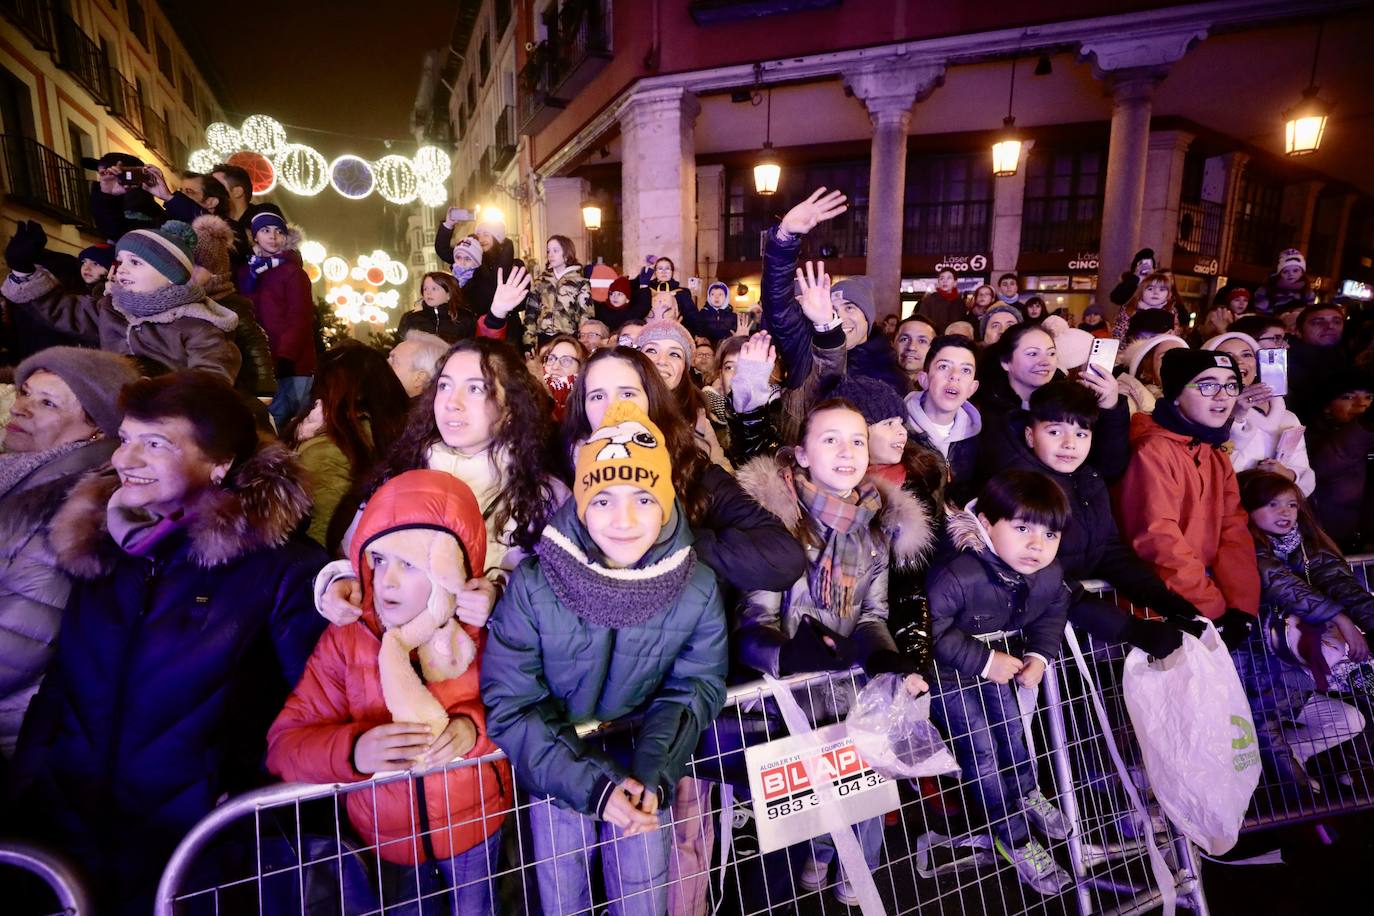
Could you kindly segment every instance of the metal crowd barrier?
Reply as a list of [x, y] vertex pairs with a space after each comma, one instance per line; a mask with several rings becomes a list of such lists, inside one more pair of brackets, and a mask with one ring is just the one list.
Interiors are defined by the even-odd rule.
[[[23, 842], [0, 841], [0, 873], [5, 869], [17, 869], [30, 873], [46, 884], [58, 909], [46, 911], [53, 916], [84, 916], [93, 912], [83, 885], [68, 863], [60, 856], [49, 850]], [[12, 892], [5, 895], [12, 905], [14, 898]], [[0, 880], [0, 886], [11, 887], [8, 881]]]
[[[550, 816], [546, 805], [517, 790], [513, 807], [484, 796], [474, 821], [415, 820], [420, 775], [428, 798], [448, 790], [445, 774], [503, 763], [499, 754], [421, 773], [390, 774], [355, 784], [271, 786], [228, 800], [189, 832], [167, 864], [157, 893], [156, 914], [383, 914], [456, 912], [461, 891], [483, 887], [497, 913], [555, 911], [544, 897], [567, 890], [553, 884], [553, 872], [589, 893], [583, 912], [703, 914], [848, 913], [836, 895], [845, 882], [838, 866], [822, 874], [819, 890], [801, 885], [801, 873], [824, 844], [803, 840], [781, 851], [760, 852], [743, 750], [788, 734], [766, 685], [758, 682], [730, 689], [725, 710], [704, 736], [651, 854], [638, 864], [647, 881], [633, 887], [628, 878], [644, 848], [616, 844], [593, 831], [552, 852], [536, 841], [534, 820]], [[1136, 913], [1157, 909], [1163, 898], [1158, 870], [1152, 869], [1149, 846], [1162, 850], [1166, 878], [1181, 907], [1208, 913], [1193, 846], [1157, 811], [1130, 730], [1119, 678], [1127, 647], [1081, 639], [1088, 675], [1066, 655], [1046, 673], [1030, 731], [1036, 780], [1070, 825], [1069, 836], [1044, 845], [1072, 878], [1060, 893], [1043, 896], [1020, 883], [1013, 868], [992, 850], [988, 823], [972, 784], [957, 775], [896, 783], [899, 806], [876, 825], [880, 838], [873, 880], [887, 913]], [[1257, 667], [1242, 676], [1267, 675], [1269, 690], [1252, 697], [1257, 727], [1269, 730], [1264, 775], [1246, 820], [1246, 829], [1261, 829], [1374, 807], [1374, 746], [1364, 724], [1369, 699], [1344, 697], [1316, 713], [1309, 707], [1315, 690], [1298, 680], [1273, 677], [1277, 660], [1258, 637], [1249, 648]], [[422, 857], [426, 844], [477, 824], [492, 829], [500, 819], [489, 876], [466, 881], [392, 863]], [[796, 677], [785, 682], [815, 726], [841, 718], [864, 676], [856, 672]], [[344, 809], [351, 800], [376, 816], [380, 792], [401, 785], [411, 807], [410, 835], [376, 846], [362, 841]], [[633, 731], [598, 730], [585, 737], [618, 754], [633, 746]], [[1144, 817], [1131, 803], [1111, 746], [1124, 758], [1124, 773], [1147, 805]], [[54, 882], [66, 912], [81, 912], [75, 882], [65, 890]], [[1368, 589], [1374, 555], [1349, 558]], [[1276, 767], [1275, 761], [1292, 763], [1294, 743], [1305, 754], [1300, 766]], [[31, 857], [22, 863], [48, 878], [43, 860]], [[1094, 692], [1105, 708], [1105, 723], [1093, 710]], [[1104, 583], [1090, 583], [1104, 597], [1113, 597]]]

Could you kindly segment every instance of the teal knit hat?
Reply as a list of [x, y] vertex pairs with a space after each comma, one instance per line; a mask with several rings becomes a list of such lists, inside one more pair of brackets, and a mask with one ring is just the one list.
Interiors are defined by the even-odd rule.
[[145, 261], [175, 285], [184, 285], [189, 282], [193, 266], [193, 252], [196, 241], [196, 236], [191, 226], [181, 221], [168, 221], [157, 229], [141, 229], [128, 232], [119, 239], [116, 245], [116, 253], [127, 251]]

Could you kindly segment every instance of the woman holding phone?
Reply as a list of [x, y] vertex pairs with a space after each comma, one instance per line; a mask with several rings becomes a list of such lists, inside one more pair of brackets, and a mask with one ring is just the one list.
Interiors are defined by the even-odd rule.
[[[1310, 496], [1316, 486], [1316, 478], [1309, 461], [1304, 427], [1294, 413], [1286, 408], [1284, 397], [1259, 377], [1258, 358], [1260, 353], [1287, 353], [1282, 350], [1261, 350], [1256, 340], [1246, 333], [1228, 332], [1210, 338], [1201, 348], [1231, 354], [1240, 370], [1244, 387], [1234, 407], [1231, 440], [1234, 446], [1229, 454], [1236, 473], [1254, 468], [1280, 474], [1295, 483], [1305, 496]], [[1286, 392], [1286, 383], [1279, 390]]]

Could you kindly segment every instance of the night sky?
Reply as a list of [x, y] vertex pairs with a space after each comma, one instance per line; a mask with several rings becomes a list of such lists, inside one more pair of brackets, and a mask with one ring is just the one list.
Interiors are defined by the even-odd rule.
[[[315, 147], [329, 160], [347, 151], [371, 160], [388, 154], [381, 137], [393, 139], [392, 151], [409, 156], [416, 146], [407, 128], [419, 82], [422, 57], [427, 48], [446, 48], [458, 5], [457, 0], [394, 0], [386, 2], [298, 0], [255, 7], [214, 4], [188, 0], [164, 0], [163, 5], [191, 54], [202, 68], [235, 127], [249, 114], [268, 114], [287, 126], [288, 139]], [[278, 191], [270, 195], [306, 233], [344, 256], [369, 252], [380, 244], [387, 204], [374, 194], [363, 201], [349, 201], [328, 188], [313, 199]]]

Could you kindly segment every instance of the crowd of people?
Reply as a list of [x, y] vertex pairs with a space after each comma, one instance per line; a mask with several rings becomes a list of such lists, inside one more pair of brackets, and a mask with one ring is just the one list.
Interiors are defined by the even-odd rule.
[[[1265, 287], [1224, 289], [1206, 314], [1192, 315], [1148, 249], [1103, 306], [1058, 315], [1009, 273], [965, 296], [948, 270], [908, 316], [879, 315], [869, 277], [830, 278], [822, 263], [801, 260], [808, 233], [848, 208], [842, 193], [817, 189], [767, 231], [759, 308], [738, 312], [718, 281], [697, 301], [667, 257], [614, 281], [599, 302], [567, 236], [548, 238], [541, 271], [529, 270], [499, 222], [441, 226], [435, 248], [450, 270], [427, 275], [390, 354], [348, 340], [321, 352], [297, 232], [232, 165], [183, 176], [175, 193], [159, 170], [111, 153], [92, 189], [92, 210], [107, 241], [70, 260], [48, 251], [41, 227], [21, 222], [7, 246], [3, 292], [13, 380], [0, 477], [0, 771], [10, 832], [54, 842], [76, 860], [108, 910], [147, 913], [159, 872], [178, 840], [225, 797], [271, 779], [342, 784], [504, 751], [501, 762], [452, 767], [349, 796], [348, 822], [378, 857], [383, 883], [452, 899], [461, 913], [490, 912], [517, 783], [527, 793], [538, 897], [545, 913], [589, 910], [598, 882], [624, 913], [704, 913], [704, 889], [682, 864], [710, 862], [711, 831], [687, 764], [722, 710], [727, 682], [818, 672], [895, 673], [910, 695], [927, 694], [1004, 859], [1035, 892], [1059, 894], [1072, 878], [1041, 841], [1067, 837], [1066, 818], [1040, 787], [1013, 688], [1036, 686], [1059, 655], [1065, 622], [1164, 659], [1214, 624], [1254, 697], [1283, 695], [1258, 722], [1264, 760], [1300, 790], [1318, 791], [1307, 762], [1365, 727], [1348, 668], [1368, 663], [1374, 603], [1342, 558], [1374, 540], [1368, 455], [1374, 451], [1374, 321], [1313, 297], [1301, 253], [1286, 250]], [[816, 840], [788, 880], [857, 901], [829, 840]], [[636, 718], [640, 728], [621, 754], [579, 736], [578, 725]], [[816, 727], [841, 717], [853, 696], [839, 688], [808, 711]], [[881, 864], [882, 819], [855, 827], [868, 866]], [[1130, 613], [1083, 588], [1100, 578], [1150, 615]], [[1313, 640], [1340, 642], [1339, 658], [1311, 651]]]

